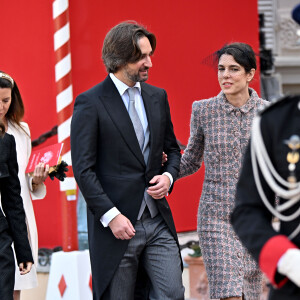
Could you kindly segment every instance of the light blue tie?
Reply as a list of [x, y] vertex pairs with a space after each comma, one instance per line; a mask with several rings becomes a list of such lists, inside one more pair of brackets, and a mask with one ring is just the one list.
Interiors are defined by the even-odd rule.
[[[128, 88], [129, 100], [129, 106], [128, 111], [134, 127], [139, 144], [143, 153], [146, 164], [147, 164], [149, 151], [149, 144], [149, 139], [146, 140], [147, 145], [145, 145], [145, 147], [144, 152], [143, 149], [144, 145], [145, 141], [144, 130], [143, 129], [142, 124], [135, 108], [135, 89], [137, 88]], [[145, 190], [144, 194], [144, 198], [141, 205], [138, 215], [138, 220], [140, 220], [146, 206], [147, 206], [150, 212], [151, 217], [153, 218], [158, 214], [158, 210], [154, 198], [153, 200]], [[148, 128], [145, 132], [147, 133]], [[149, 133], [148, 132], [148, 136], [149, 138]], [[146, 157], [146, 153], [147, 155], [147, 160]]]
[[141, 149], [143, 149], [144, 142], [145, 140], [143, 127], [141, 121], [135, 108], [135, 89], [137, 88], [128, 88], [127, 91], [128, 91], [129, 99], [129, 105], [128, 112], [134, 127], [135, 132]]

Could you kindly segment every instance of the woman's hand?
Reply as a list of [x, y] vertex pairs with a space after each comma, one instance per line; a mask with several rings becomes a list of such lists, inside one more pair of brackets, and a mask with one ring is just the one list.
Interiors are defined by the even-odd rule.
[[168, 158], [167, 160], [167, 155], [164, 151], [162, 154], [162, 167], [166, 161], [167, 163]]
[[45, 181], [48, 176], [49, 172], [49, 167], [48, 163], [46, 166], [44, 163], [39, 163], [38, 166], [37, 164], [33, 173], [32, 185], [32, 189], [35, 190], [37, 186]]
[[23, 262], [19, 264], [19, 268], [20, 272], [21, 275], [25, 275], [25, 274], [29, 273], [32, 267], [32, 262]]

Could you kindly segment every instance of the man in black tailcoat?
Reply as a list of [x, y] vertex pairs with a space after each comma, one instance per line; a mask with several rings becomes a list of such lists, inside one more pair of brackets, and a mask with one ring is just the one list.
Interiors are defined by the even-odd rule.
[[[78, 96], [75, 103], [71, 127], [71, 146], [73, 170], [78, 185], [87, 203], [88, 211], [88, 231], [93, 283], [93, 300], [120, 299], [129, 300], [134, 299], [134, 289], [138, 280], [137, 273], [142, 267], [149, 279], [149, 299], [183, 299], [184, 290], [181, 275], [181, 262], [176, 232], [170, 208], [165, 196], [170, 193], [179, 170], [180, 152], [173, 130], [166, 91], [143, 82], [148, 79], [148, 71], [152, 67], [151, 56], [155, 50], [156, 42], [155, 36], [140, 25], [133, 22], [123, 22], [111, 29], [105, 37], [102, 52], [103, 61], [109, 74], [104, 81]], [[168, 161], [162, 166], [162, 151], [168, 153]]]

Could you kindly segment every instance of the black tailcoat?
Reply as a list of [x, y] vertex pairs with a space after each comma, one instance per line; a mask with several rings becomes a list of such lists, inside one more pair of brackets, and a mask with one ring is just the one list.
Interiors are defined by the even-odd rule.
[[[114, 206], [135, 225], [145, 189], [153, 177], [166, 171], [170, 173], [175, 181], [179, 170], [180, 152], [173, 130], [167, 96], [165, 90], [141, 82], [141, 90], [148, 121], [150, 133], [150, 152], [147, 166], [145, 163], [142, 152], [139, 146], [133, 126], [128, 113], [120, 95], [109, 75], [105, 80], [76, 98], [71, 127], [71, 148], [73, 169], [75, 178], [87, 203], [88, 211], [88, 230], [93, 282], [94, 299], [99, 300], [107, 287], [127, 247], [129, 241], [115, 239], [109, 227], [104, 228], [100, 222], [100, 217]], [[177, 236], [170, 208], [165, 198], [157, 201], [158, 209], [164, 219], [177, 242]], [[161, 165], [163, 150], [168, 154], [168, 160], [163, 169]]]

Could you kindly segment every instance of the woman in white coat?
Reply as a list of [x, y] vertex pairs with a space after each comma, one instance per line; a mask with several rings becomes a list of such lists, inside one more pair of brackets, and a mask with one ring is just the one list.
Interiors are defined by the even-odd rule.
[[46, 193], [46, 189], [44, 182], [48, 175], [49, 169], [48, 165], [41, 164], [37, 165], [32, 175], [25, 174], [26, 167], [31, 153], [31, 144], [30, 133], [28, 125], [21, 121], [24, 115], [24, 108], [21, 96], [18, 88], [12, 77], [5, 73], [0, 71], [0, 91], [7, 92], [7, 97], [2, 98], [0, 102], [0, 118], [5, 126], [6, 132], [14, 136], [16, 142], [17, 158], [19, 169], [19, 173], [18, 174], [21, 185], [21, 196], [22, 196], [28, 230], [30, 245], [31, 245], [33, 258], [35, 263], [30, 273], [21, 276], [17, 271], [15, 275], [14, 300], [20, 300], [20, 291], [24, 289], [30, 289], [37, 286], [37, 277], [36, 268], [38, 257], [38, 238], [35, 217], [32, 203], [32, 199], [41, 199], [45, 197]]

